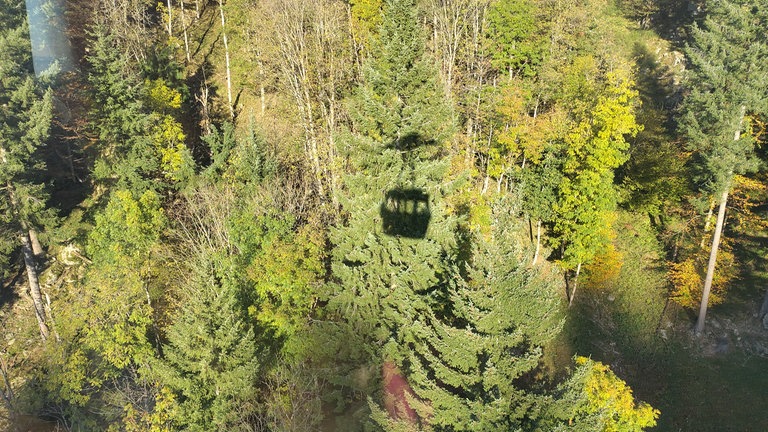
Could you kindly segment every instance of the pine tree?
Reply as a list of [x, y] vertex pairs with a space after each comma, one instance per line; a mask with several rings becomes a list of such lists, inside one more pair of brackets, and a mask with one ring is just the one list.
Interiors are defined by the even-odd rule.
[[686, 51], [691, 65], [691, 91], [686, 100], [680, 128], [688, 136], [688, 149], [693, 152], [701, 189], [718, 198], [719, 208], [696, 329], [697, 334], [703, 331], [709, 297], [728, 199], [734, 176], [756, 170], [758, 165], [754, 150], [754, 137], [749, 133], [750, 115], [768, 113], [768, 72], [765, 61], [768, 50], [763, 34], [768, 18], [768, 11], [763, 3], [756, 1], [737, 1], [717, 0], [707, 4], [707, 17], [701, 26], [693, 25], [691, 47]]
[[474, 252], [465, 270], [467, 283], [456, 274], [456, 285], [451, 293], [452, 314], [450, 318], [418, 320], [414, 323], [413, 338], [407, 358], [415, 394], [424, 404], [422, 411], [429, 414], [429, 423], [436, 430], [469, 431], [514, 430], [530, 430], [529, 425], [546, 399], [520, 384], [520, 377], [536, 369], [542, 353], [541, 347], [560, 331], [561, 323], [560, 284], [555, 273], [545, 274], [541, 267], [527, 267], [530, 252], [519, 235], [523, 231], [520, 222], [514, 217], [519, 211], [509, 205], [509, 200], [502, 200], [493, 206], [491, 230], [487, 236], [477, 232]]
[[193, 274], [183, 295], [179, 310], [167, 332], [168, 343], [163, 348], [163, 359], [155, 364], [154, 373], [161, 384], [171, 390], [178, 404], [177, 417], [173, 420], [189, 431], [247, 431], [256, 412], [255, 403], [256, 382], [260, 368], [259, 356], [254, 329], [247, 315], [247, 304], [243, 304], [242, 278], [231, 259], [219, 252], [209, 251], [205, 256], [199, 256], [190, 263]]
[[[21, 5], [0, 5], [5, 9], [0, 22], [0, 185], [2, 197], [0, 204], [0, 261], [3, 269], [7, 268], [7, 253], [20, 246], [24, 261], [34, 310], [43, 340], [49, 335], [38, 277], [37, 259], [32, 245], [37, 233], [52, 216], [46, 208], [48, 198], [41, 173], [44, 163], [39, 152], [47, 140], [52, 120], [52, 90], [45, 91], [33, 77], [28, 32]], [[0, 274], [5, 277], [5, 269]]]
[[[379, 35], [364, 66], [365, 80], [353, 101], [355, 134], [344, 140], [352, 171], [344, 180], [344, 193], [339, 197], [346, 219], [344, 224], [332, 230], [330, 237], [333, 247], [331, 261], [333, 284], [329, 285], [327, 313], [342, 325], [355, 341], [345, 340], [338, 356], [346, 356], [352, 368], [360, 364], [399, 363], [405, 359], [414, 336], [414, 320], [430, 321], [449, 307], [447, 288], [456, 272], [450, 258], [455, 248], [456, 217], [450, 214], [444, 197], [454, 188], [447, 177], [447, 163], [439, 158], [440, 146], [452, 129], [449, 107], [437, 82], [437, 72], [423, 54], [424, 45], [414, 2], [410, 0], [390, 0], [385, 2]], [[407, 218], [388, 226], [386, 219], [388, 210], [396, 214], [398, 209], [421, 214], [419, 223], [428, 223], [425, 230], [411, 230], [413, 221]]]

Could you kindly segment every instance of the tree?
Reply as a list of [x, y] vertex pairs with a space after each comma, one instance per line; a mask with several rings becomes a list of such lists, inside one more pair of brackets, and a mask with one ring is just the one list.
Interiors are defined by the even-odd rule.
[[267, 38], [275, 50], [273, 57], [281, 73], [280, 79], [296, 105], [304, 136], [304, 153], [311, 173], [315, 191], [324, 199], [335, 199], [339, 181], [338, 162], [336, 156], [337, 146], [335, 138], [338, 133], [342, 91], [348, 87], [352, 74], [347, 65], [351, 64], [348, 31], [344, 26], [347, 17], [342, 3], [328, 0], [319, 1], [297, 0], [271, 0], [264, 3], [264, 17], [259, 20], [269, 22], [271, 32]]
[[534, 76], [536, 67], [542, 60], [546, 46], [540, 26], [537, 22], [535, 11], [536, 7], [535, 3], [529, 0], [498, 0], [493, 2], [488, 14], [488, 31], [485, 39], [492, 57], [492, 64], [497, 70], [508, 73], [510, 79], [517, 73], [527, 76]]
[[[44, 163], [39, 152], [48, 138], [53, 115], [52, 90], [45, 91], [40, 82], [36, 81], [33, 74], [29, 46], [28, 30], [24, 20], [23, 10], [7, 4], [2, 4], [10, 13], [1, 15], [0, 48], [0, 186], [3, 198], [0, 202], [0, 247], [3, 253], [0, 263], [5, 264], [6, 253], [20, 245], [26, 271], [34, 311], [43, 341], [48, 337], [49, 330], [38, 279], [38, 265], [33, 243], [37, 238], [36, 232], [45, 226], [52, 216], [47, 207], [48, 196], [40, 173]], [[15, 242], [8, 237], [16, 237]]]
[[253, 287], [246, 276], [246, 267], [269, 237], [271, 228], [280, 222], [261, 223], [250, 213], [253, 209], [241, 204], [227, 187], [199, 185], [197, 190], [186, 195], [179, 212], [175, 231], [180, 249], [177, 253], [185, 258], [180, 263], [176, 285], [178, 304], [165, 331], [167, 342], [163, 345], [161, 358], [155, 360], [147, 377], [156, 381], [160, 387], [168, 389], [177, 405], [173, 421], [187, 430], [201, 431], [214, 430], [250, 430], [257, 414], [257, 381], [262, 369], [263, 359], [272, 347], [267, 339], [261, 340], [251, 313], [259, 309]]
[[[447, 309], [451, 279], [457, 272], [451, 258], [456, 246], [455, 234], [457, 218], [450, 212], [446, 198], [456, 186], [448, 174], [446, 161], [440, 158], [440, 148], [452, 130], [450, 110], [437, 79], [437, 72], [425, 57], [423, 39], [413, 0], [387, 0], [370, 56], [364, 63], [364, 82], [351, 102], [354, 132], [345, 138], [342, 148], [350, 162], [350, 172], [344, 179], [344, 188], [339, 197], [345, 222], [330, 232], [332, 280], [327, 287], [327, 306], [324, 314], [335, 324], [321, 327], [321, 332], [348, 335], [331, 356], [338, 358], [337, 380], [341, 381], [350, 369], [393, 362], [402, 368], [414, 344], [423, 337], [412, 324], [416, 321], [428, 324]], [[396, 227], [401, 235], [388, 230], [386, 211], [402, 209], [422, 216], [415, 223], [409, 218]], [[412, 224], [422, 224], [421, 231]]]
[[562, 324], [560, 286], [557, 275], [538, 267], [530, 268], [527, 263], [530, 252], [520, 235], [522, 224], [513, 216], [518, 213], [506, 198], [493, 204], [492, 218], [493, 222], [487, 235], [476, 232], [473, 253], [465, 268], [466, 282], [457, 282], [450, 295], [451, 316], [431, 321], [416, 320], [411, 354], [407, 356], [415, 395], [424, 403], [423, 411], [429, 413], [429, 424], [437, 430], [473, 431], [484, 430], [529, 430], [538, 410], [545, 402], [545, 396], [533, 391], [520, 382], [520, 378], [536, 369], [542, 354], [541, 347], [559, 332]]
[[[572, 376], [559, 387], [557, 398], [549, 407], [551, 417], [544, 421], [538, 430], [560, 431], [609, 432], [641, 432], [647, 428], [654, 427], [660, 412], [644, 402], [636, 403], [633, 397], [631, 389], [604, 364], [584, 357], [575, 357], [577, 367]], [[547, 423], [553, 419], [557, 420], [555, 424]]]
[[768, 83], [764, 59], [768, 53], [768, 47], [761, 32], [768, 21], [768, 13], [760, 2], [748, 1], [726, 1], [722, 0], [709, 3], [707, 15], [701, 27], [693, 24], [691, 44], [687, 52], [691, 67], [690, 93], [686, 98], [680, 128], [688, 137], [688, 149], [693, 152], [701, 189], [716, 197], [719, 205], [717, 218], [695, 332], [700, 335], [704, 328], [709, 296], [712, 284], [729, 195], [735, 175], [757, 170], [758, 164], [754, 151], [754, 137], [749, 133], [750, 115], [768, 112]]
[[88, 77], [96, 103], [91, 113], [93, 127], [98, 134], [100, 154], [94, 165], [93, 176], [105, 184], [115, 184], [118, 188], [131, 190], [139, 194], [147, 190], [182, 184], [191, 177], [194, 164], [185, 142], [186, 138], [179, 117], [182, 100], [182, 93], [172, 85], [174, 77], [164, 76], [174, 74], [179, 66], [167, 57], [167, 52], [155, 52], [139, 65], [135, 64], [118, 49], [118, 40], [111, 30], [97, 25], [94, 30], [92, 53], [88, 58], [92, 67]]
[[637, 94], [628, 66], [619, 64], [605, 74], [604, 86], [584, 78], [595, 72], [592, 57], [585, 57], [574, 63], [574, 68], [579, 71], [567, 85], [574, 87], [569, 90], [573, 96], [585, 98], [585, 102], [575, 113], [578, 122], [565, 137], [565, 146], [562, 156], [562, 166], [563, 176], [558, 187], [558, 201], [554, 208], [556, 215], [554, 225], [555, 241], [563, 248], [562, 259], [567, 269], [575, 269], [575, 280], [569, 296], [571, 304], [575, 296], [579, 274], [583, 264], [589, 261], [608, 243], [612, 214], [617, 202], [616, 190], [613, 185], [614, 169], [626, 162], [628, 146], [625, 136], [634, 136], [642, 127], [636, 123], [634, 112]]
[[192, 431], [225, 430], [246, 431], [255, 414], [256, 382], [260, 368], [259, 355], [254, 330], [247, 316], [247, 305], [242, 302], [241, 286], [230, 260], [215, 251], [210, 251], [208, 256], [200, 256], [191, 263], [192, 274], [183, 295], [181, 304], [171, 326], [167, 330], [168, 343], [163, 348], [163, 359], [154, 366], [157, 379], [172, 392], [178, 404], [177, 416], [174, 421]]

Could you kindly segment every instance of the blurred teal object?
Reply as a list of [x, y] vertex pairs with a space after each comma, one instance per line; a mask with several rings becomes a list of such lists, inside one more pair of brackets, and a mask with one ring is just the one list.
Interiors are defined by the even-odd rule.
[[65, 33], [66, 19], [63, 13], [63, 0], [25, 0], [28, 19], [34, 71], [35, 75], [39, 77], [44, 74], [54, 74], [72, 70], [73, 66], [69, 41]]

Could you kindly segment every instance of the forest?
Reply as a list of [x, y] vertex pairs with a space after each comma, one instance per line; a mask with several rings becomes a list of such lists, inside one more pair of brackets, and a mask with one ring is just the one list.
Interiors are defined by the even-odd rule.
[[768, 275], [768, 41], [768, 0], [0, 0], [0, 431], [275, 431], [446, 431], [599, 432], [768, 430]]

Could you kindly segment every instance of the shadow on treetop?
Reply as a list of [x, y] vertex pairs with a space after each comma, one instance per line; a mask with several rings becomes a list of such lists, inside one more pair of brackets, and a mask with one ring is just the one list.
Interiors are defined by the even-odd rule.
[[[428, 194], [422, 189], [411, 186], [405, 186], [401, 185], [386, 192], [380, 207], [380, 215], [382, 219], [383, 231], [386, 235], [418, 239], [423, 239], [426, 235], [431, 217], [431, 212]], [[416, 150], [434, 144], [433, 140], [425, 140], [417, 134], [408, 134], [390, 144], [387, 148], [399, 150], [408, 167], [412, 183], [415, 179], [415, 170]]]

